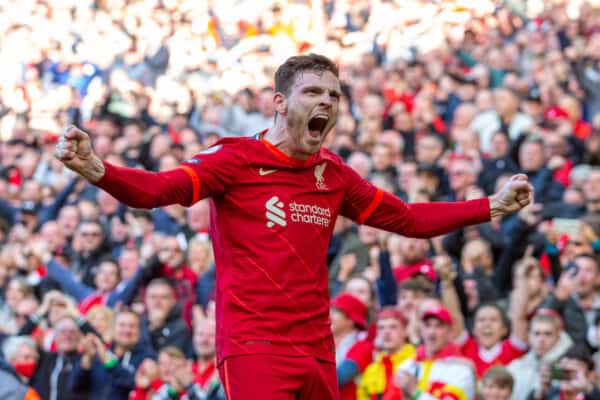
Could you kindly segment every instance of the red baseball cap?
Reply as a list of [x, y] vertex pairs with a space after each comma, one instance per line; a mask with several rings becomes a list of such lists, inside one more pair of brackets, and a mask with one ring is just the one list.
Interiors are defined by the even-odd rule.
[[423, 313], [422, 320], [424, 321], [430, 318], [435, 318], [444, 323], [450, 325], [453, 323], [451, 313], [444, 307], [433, 307], [428, 309]]
[[385, 306], [377, 315], [377, 320], [388, 319], [395, 319], [401, 322], [404, 326], [408, 326], [408, 322], [402, 311], [394, 306]]
[[342, 312], [352, 321], [364, 329], [367, 327], [367, 316], [368, 310], [366, 305], [358, 298], [348, 293], [342, 293], [331, 301], [331, 305]]
[[546, 110], [544, 114], [545, 119], [548, 120], [567, 119], [569, 118], [569, 114], [566, 110], [562, 108], [557, 106], [553, 106]]

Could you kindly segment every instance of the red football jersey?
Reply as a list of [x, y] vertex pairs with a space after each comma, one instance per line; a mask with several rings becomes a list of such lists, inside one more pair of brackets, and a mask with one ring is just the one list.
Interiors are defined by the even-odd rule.
[[495, 365], [501, 365], [506, 366], [512, 361], [524, 355], [527, 351], [527, 345], [519, 343], [519, 339], [509, 338], [504, 340], [488, 351], [480, 347], [474, 337], [465, 335], [461, 337], [465, 343], [459, 343], [462, 355], [471, 360], [475, 365], [477, 377], [481, 378], [489, 368]]
[[324, 148], [306, 160], [291, 159], [259, 134], [254, 137], [221, 139], [215, 146], [200, 153], [174, 170], [158, 173], [119, 167], [105, 163], [106, 173], [97, 184], [131, 206], [148, 208], [175, 203], [190, 205], [203, 198], [211, 197], [211, 233], [215, 255], [217, 287], [216, 292], [217, 350], [219, 363], [228, 356], [246, 354], [308, 355], [334, 363], [334, 345], [330, 328], [328, 280], [326, 253], [337, 215], [341, 214], [354, 220], [407, 236], [432, 237], [466, 225], [487, 221], [490, 217], [488, 198], [467, 202], [406, 204], [394, 196], [384, 192], [360, 177], [337, 156]]

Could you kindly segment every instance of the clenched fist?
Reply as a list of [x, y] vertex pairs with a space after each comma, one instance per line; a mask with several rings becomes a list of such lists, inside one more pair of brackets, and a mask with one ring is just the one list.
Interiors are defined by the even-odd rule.
[[533, 187], [528, 181], [527, 175], [522, 174], [518, 174], [512, 176], [509, 180], [500, 190], [500, 191], [489, 197], [490, 203], [491, 218], [504, 216], [518, 211], [530, 204], [533, 191]]
[[88, 134], [72, 125], [68, 125], [63, 131], [56, 146], [55, 153], [55, 157], [62, 162], [65, 166], [81, 175], [89, 181], [93, 183], [97, 182], [104, 174], [105, 171], [103, 163], [93, 151]]

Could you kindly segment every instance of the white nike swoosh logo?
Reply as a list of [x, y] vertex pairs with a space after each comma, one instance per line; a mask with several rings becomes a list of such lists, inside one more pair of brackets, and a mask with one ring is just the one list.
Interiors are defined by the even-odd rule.
[[265, 170], [262, 168], [260, 168], [259, 171], [259, 175], [261, 176], [265, 176], [278, 171], [278, 169]]

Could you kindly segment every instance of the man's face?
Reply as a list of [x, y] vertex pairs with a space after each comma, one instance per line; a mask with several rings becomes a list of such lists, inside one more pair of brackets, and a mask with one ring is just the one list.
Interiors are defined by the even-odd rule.
[[61, 231], [63, 235], [68, 236], [72, 236], [76, 229], [79, 222], [79, 212], [76, 206], [68, 206], [61, 209], [59, 214], [57, 222]]
[[421, 335], [426, 348], [429, 354], [434, 354], [438, 352], [447, 345], [450, 339], [450, 326], [435, 318], [428, 318], [420, 324]]
[[140, 326], [139, 319], [135, 315], [128, 313], [119, 314], [115, 320], [114, 333], [115, 342], [121, 346], [131, 349], [138, 343], [140, 336]]
[[450, 165], [448, 174], [449, 176], [450, 186], [452, 190], [457, 191], [465, 190], [466, 189], [474, 184], [476, 180], [476, 177], [473, 171], [472, 167], [468, 161], [464, 160], [456, 160]]
[[587, 257], [580, 257], [575, 260], [579, 268], [576, 278], [577, 286], [577, 293], [584, 296], [590, 294], [594, 291], [596, 283], [598, 280], [598, 268], [596, 263], [591, 259]]
[[159, 251], [164, 252], [169, 254], [164, 257], [168, 260], [167, 262], [170, 266], [174, 267], [178, 267], [182, 265], [184, 261], [184, 253], [178, 241], [175, 237], [167, 237], [162, 241], [161, 250]]
[[391, 354], [399, 350], [405, 344], [406, 338], [406, 333], [404, 325], [398, 320], [394, 318], [386, 318], [377, 321], [377, 341], [381, 349]]
[[423, 292], [411, 290], [404, 289], [399, 291], [398, 298], [398, 306], [406, 315], [410, 315], [418, 310], [418, 308], [424, 296]]
[[531, 348], [537, 356], [541, 357], [550, 351], [554, 345], [559, 341], [560, 333], [555, 324], [549, 321], [534, 321], [530, 327], [529, 338], [529, 343]]
[[374, 147], [372, 156], [373, 160], [373, 166], [376, 171], [384, 171], [393, 165], [393, 154], [391, 150], [388, 146], [383, 144], [379, 144]]
[[588, 178], [584, 183], [583, 188], [586, 200], [587, 201], [600, 201], [600, 171], [591, 171]]
[[215, 356], [216, 349], [215, 348], [215, 325], [213, 321], [208, 320], [204, 320], [195, 327], [194, 331], [193, 342], [195, 353], [200, 359], [209, 360]]
[[19, 347], [14, 359], [10, 360], [13, 364], [22, 363], [26, 363], [37, 362], [38, 358], [39, 358], [37, 350], [26, 344], [19, 345]]
[[516, 100], [509, 90], [497, 89], [493, 94], [495, 107], [497, 111], [500, 116], [507, 116], [516, 109]]
[[519, 162], [522, 169], [526, 172], [530, 172], [536, 171], [544, 166], [545, 162], [544, 149], [540, 143], [532, 142], [522, 144], [519, 153]]
[[412, 264], [416, 263], [425, 259], [427, 254], [428, 248], [428, 243], [425, 239], [407, 238], [402, 238], [400, 249], [403, 258], [404, 264]]
[[483, 380], [481, 387], [481, 400], [507, 400], [511, 397], [512, 391], [509, 387], [503, 387], [498, 385], [490, 380]]
[[26, 298], [20, 301], [19, 301], [16, 307], [15, 314], [17, 326], [21, 328], [26, 324], [28, 316], [32, 315], [36, 310], [39, 304], [34, 299]]
[[128, 250], [124, 250], [121, 254], [118, 260], [122, 278], [124, 280], [131, 278], [137, 270], [139, 261], [139, 254], [135, 251]]
[[343, 333], [352, 330], [355, 324], [347, 317], [345, 313], [332, 306], [330, 309], [331, 328], [334, 335], [342, 334]]
[[328, 133], [336, 123], [341, 91], [339, 81], [331, 71], [303, 71], [296, 74], [295, 82], [290, 89], [290, 93], [286, 96], [280, 92], [275, 94], [276, 109], [279, 114], [277, 118], [284, 118], [290, 145], [289, 151], [297, 158], [306, 158], [318, 151]]
[[57, 347], [57, 351], [60, 353], [67, 353], [72, 352], [77, 350], [81, 336], [80, 330], [76, 323], [72, 319], [68, 318], [63, 318], [56, 324], [55, 329], [56, 334], [55, 339]]
[[102, 262], [99, 267], [96, 274], [95, 280], [96, 286], [99, 291], [104, 293], [112, 291], [116, 287], [119, 282], [118, 271], [118, 266], [110, 262]]
[[419, 163], [435, 164], [437, 160], [442, 154], [443, 148], [439, 141], [434, 138], [429, 136], [425, 136], [417, 141], [415, 150], [416, 158]]
[[532, 268], [527, 275], [527, 285], [530, 296], [535, 296], [541, 293], [543, 289], [544, 285], [544, 277], [543, 273], [540, 268]]
[[372, 289], [368, 282], [364, 279], [357, 277], [348, 279], [346, 286], [345, 291], [353, 295], [359, 299], [368, 306], [373, 302], [372, 293]]
[[149, 314], [155, 314], [165, 318], [174, 306], [175, 304], [175, 298], [173, 289], [166, 285], [162, 284], [158, 285], [151, 285], [146, 292], [146, 307]]
[[81, 246], [83, 251], [92, 251], [98, 248], [101, 244], [103, 239], [103, 235], [101, 227], [95, 223], [86, 223], [81, 226], [79, 230], [79, 234], [81, 237]]
[[488, 349], [500, 342], [500, 341], [506, 333], [506, 328], [503, 323], [502, 317], [499, 310], [494, 307], [481, 307], [476, 314], [473, 331], [474, 336], [479, 344]]

